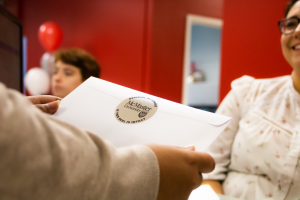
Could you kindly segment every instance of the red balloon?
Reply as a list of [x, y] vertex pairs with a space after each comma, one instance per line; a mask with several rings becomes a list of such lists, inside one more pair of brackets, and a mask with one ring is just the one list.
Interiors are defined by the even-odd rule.
[[46, 22], [41, 25], [38, 32], [39, 39], [41, 44], [44, 48], [46, 51], [51, 52], [57, 49], [61, 43], [62, 42], [63, 34], [61, 29], [56, 23], [52, 22]]

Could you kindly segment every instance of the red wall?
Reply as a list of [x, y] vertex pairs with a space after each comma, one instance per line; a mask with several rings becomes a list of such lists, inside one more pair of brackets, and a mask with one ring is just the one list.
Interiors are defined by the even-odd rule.
[[64, 38], [61, 47], [78, 47], [86, 49], [94, 55], [101, 64], [103, 73], [101, 77], [106, 80], [132, 88], [150, 93], [167, 99], [179, 102], [181, 101], [181, 86], [183, 66], [185, 20], [187, 13], [202, 15], [212, 17], [221, 18], [222, 14], [222, 0], [125, 0], [92, 0], [86, 1], [72, 0], [53, 0], [49, 1], [31, 0], [22, 0], [22, 13], [21, 18], [24, 23], [24, 33], [28, 38], [28, 69], [39, 65], [40, 59], [44, 51], [38, 41], [37, 34], [38, 29], [41, 24], [49, 20], [56, 22], [61, 26], [64, 34]]
[[222, 38], [221, 63], [220, 100], [222, 100], [229, 91], [231, 81], [243, 75], [249, 75], [258, 78], [265, 78], [291, 74], [292, 69], [287, 63], [281, 53], [280, 36], [281, 35], [277, 26], [277, 21], [284, 17], [283, 9], [287, 0], [254, 0], [248, 1], [224, 0], [224, 13], [223, 18], [224, 22]]

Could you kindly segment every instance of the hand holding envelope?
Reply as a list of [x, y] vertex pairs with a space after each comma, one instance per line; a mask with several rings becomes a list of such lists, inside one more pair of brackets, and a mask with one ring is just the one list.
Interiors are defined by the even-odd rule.
[[202, 177], [201, 173], [209, 173], [214, 169], [215, 163], [212, 157], [206, 153], [198, 152], [188, 149], [172, 147], [173, 146], [152, 145], [148, 145], [153, 151], [156, 155], [159, 163], [160, 169], [160, 179], [159, 190], [157, 199], [160, 200], [170, 199], [175, 200], [187, 200], [191, 192], [198, 187], [199, 187], [202, 181]]

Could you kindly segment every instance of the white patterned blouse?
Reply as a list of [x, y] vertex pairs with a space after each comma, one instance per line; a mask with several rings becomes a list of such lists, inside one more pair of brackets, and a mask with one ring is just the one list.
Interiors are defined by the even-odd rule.
[[248, 76], [244, 76], [232, 82], [232, 89], [218, 108], [217, 113], [233, 117], [232, 121], [211, 146], [207, 152], [213, 156], [216, 162], [216, 168], [211, 174], [204, 174], [204, 179], [223, 180], [222, 186], [225, 195], [233, 196], [250, 200], [251, 199], [300, 199], [300, 154], [300, 94], [294, 89], [291, 76], [286, 76], [268, 79], [255, 79]]

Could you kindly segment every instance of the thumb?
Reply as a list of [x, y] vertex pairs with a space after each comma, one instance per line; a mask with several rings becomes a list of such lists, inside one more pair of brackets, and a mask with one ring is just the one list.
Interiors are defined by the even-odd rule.
[[49, 114], [52, 114], [56, 112], [59, 106], [60, 102], [58, 99], [57, 101], [55, 101], [45, 104], [36, 104], [35, 106], [41, 110], [42, 111]]

